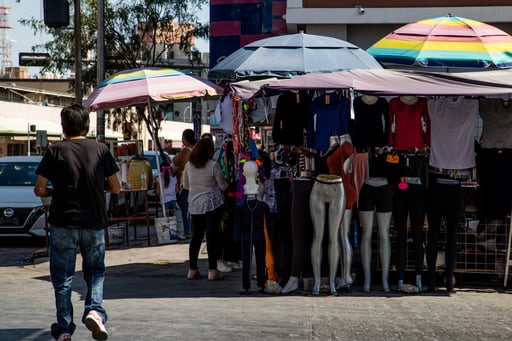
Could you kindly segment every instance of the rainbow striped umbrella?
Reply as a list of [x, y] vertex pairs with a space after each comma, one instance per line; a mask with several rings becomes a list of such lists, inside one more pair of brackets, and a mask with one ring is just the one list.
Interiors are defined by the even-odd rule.
[[394, 31], [371, 46], [367, 51], [383, 64], [417, 65], [427, 67], [446, 67], [485, 68], [493, 66], [499, 68], [512, 68], [512, 36], [494, 26], [470, 19], [448, 15], [441, 17], [427, 19], [405, 25]]
[[146, 68], [130, 69], [119, 72], [106, 79], [98, 85], [88, 97], [85, 102], [85, 106], [94, 110], [100, 110], [118, 107], [131, 106], [145, 104], [150, 104], [156, 102], [164, 102], [187, 99], [197, 97], [222, 95], [223, 89], [212, 82], [189, 72], [184, 72], [168, 68], [162, 68], [148, 67]]

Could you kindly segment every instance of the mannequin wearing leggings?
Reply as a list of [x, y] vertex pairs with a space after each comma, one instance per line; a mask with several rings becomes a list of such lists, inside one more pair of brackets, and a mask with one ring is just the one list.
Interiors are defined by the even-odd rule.
[[362, 228], [361, 255], [364, 274], [364, 281], [363, 292], [370, 292], [371, 284], [371, 254], [372, 256], [371, 243], [373, 227], [374, 210], [376, 210], [380, 249], [380, 257], [382, 272], [382, 284], [384, 292], [390, 292], [389, 284], [388, 282], [391, 252], [389, 233], [389, 229], [392, 215], [392, 191], [386, 178], [379, 177], [367, 178], [361, 189], [359, 196], [359, 211], [360, 221]]
[[312, 233], [312, 224], [309, 203], [310, 197], [314, 182], [313, 179], [305, 177], [294, 178], [292, 185], [292, 196], [291, 219], [293, 247], [291, 269], [291, 275], [286, 285], [280, 292], [285, 294], [292, 292], [298, 288], [299, 281], [299, 277], [302, 273], [305, 276], [310, 275], [311, 268], [310, 261], [310, 257], [305, 256], [309, 253], [305, 250], [310, 250], [311, 244], [310, 244]]
[[355, 155], [355, 149], [349, 134], [339, 135], [339, 147], [327, 158], [327, 162], [329, 169], [329, 173], [341, 176], [343, 183], [346, 199], [345, 211], [341, 225], [340, 235], [341, 247], [341, 279], [336, 289], [343, 289], [348, 290], [351, 286], [353, 281], [351, 273], [351, 268], [353, 256], [352, 246], [349, 239], [349, 235], [352, 218], [352, 210], [357, 200], [357, 194], [354, 186], [351, 182], [348, 175]]
[[441, 217], [445, 215], [447, 224], [446, 229], [445, 263], [446, 267], [446, 287], [448, 292], [455, 292], [453, 278], [456, 259], [456, 235], [463, 212], [464, 208], [464, 200], [463, 193], [460, 181], [452, 179], [438, 178], [431, 178], [429, 189], [429, 200], [427, 214], [429, 228], [427, 248], [427, 261], [429, 277], [428, 288], [429, 291], [435, 291], [435, 278], [438, 244], [440, 233]]
[[258, 168], [257, 164], [253, 161], [248, 161], [244, 164], [243, 171], [246, 181], [244, 187], [245, 203], [237, 206], [235, 213], [235, 239], [241, 241], [242, 267], [242, 280], [243, 290], [240, 295], [251, 295], [251, 287], [250, 272], [252, 260], [253, 248], [255, 257], [257, 276], [257, 283], [260, 292], [263, 292], [266, 280], [265, 273], [266, 268], [265, 263], [266, 245], [265, 236], [265, 225], [272, 236], [272, 231], [269, 206], [256, 198], [258, 191], [258, 186], [256, 179]]
[[400, 165], [394, 176], [395, 179], [400, 179], [399, 183], [393, 184], [394, 189], [393, 214], [394, 226], [397, 233], [398, 240], [397, 255], [397, 276], [398, 282], [397, 289], [401, 292], [404, 282], [404, 273], [406, 254], [408, 233], [407, 228], [407, 219], [410, 218], [410, 229], [413, 242], [415, 278], [415, 282], [419, 292], [423, 292], [422, 281], [422, 276], [424, 261], [424, 249], [422, 237], [422, 233], [425, 220], [425, 208], [426, 202], [425, 198], [426, 194], [428, 170], [428, 159], [426, 154], [418, 153], [399, 153], [400, 157]]
[[402, 182], [398, 185], [395, 191], [394, 196], [393, 210], [394, 224], [398, 237], [397, 264], [398, 290], [402, 290], [403, 284], [406, 253], [407, 235], [407, 220], [408, 214], [410, 219], [410, 226], [412, 234], [415, 264], [416, 284], [418, 292], [422, 292], [422, 275], [424, 259], [424, 251], [422, 239], [422, 233], [425, 217], [425, 187], [420, 177], [404, 177]]
[[280, 279], [280, 286], [284, 287], [287, 283], [289, 279], [291, 271], [292, 247], [291, 218], [291, 204], [292, 200], [291, 189], [291, 179], [287, 178], [278, 178], [274, 180], [274, 186], [276, 194], [277, 216], [277, 225], [278, 227], [275, 232], [276, 236], [279, 240], [279, 263], [278, 272]]
[[329, 286], [331, 294], [336, 295], [335, 277], [337, 270], [340, 252], [339, 247], [339, 232], [345, 208], [345, 194], [341, 176], [322, 174], [316, 177], [311, 194], [310, 201], [310, 208], [313, 225], [313, 240], [311, 250], [311, 259], [314, 277], [314, 283], [312, 291], [312, 295], [319, 295], [320, 289], [321, 272], [322, 244], [324, 233], [326, 217], [328, 221], [329, 240], [328, 245], [329, 269]]

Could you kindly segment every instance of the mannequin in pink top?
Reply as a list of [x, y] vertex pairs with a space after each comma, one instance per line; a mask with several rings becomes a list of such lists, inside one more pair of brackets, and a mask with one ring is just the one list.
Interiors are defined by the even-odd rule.
[[352, 163], [355, 153], [355, 149], [349, 134], [345, 134], [338, 137], [338, 141], [339, 147], [328, 157], [327, 162], [330, 174], [342, 176], [344, 190], [346, 198], [345, 209], [340, 231], [341, 251], [341, 279], [337, 285], [337, 289], [341, 289], [348, 290], [352, 284], [353, 281], [351, 273], [351, 269], [353, 254], [352, 248], [349, 237], [352, 218], [352, 210], [357, 200], [357, 194], [354, 186], [350, 180], [348, 175], [351, 170]]

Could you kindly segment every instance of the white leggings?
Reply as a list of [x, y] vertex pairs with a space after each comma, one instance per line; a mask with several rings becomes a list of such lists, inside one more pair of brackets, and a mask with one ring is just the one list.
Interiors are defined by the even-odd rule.
[[339, 239], [339, 233], [344, 213], [346, 199], [343, 184], [340, 177], [319, 175], [316, 179], [317, 180], [313, 186], [310, 199], [310, 208], [314, 231], [311, 252], [312, 267], [315, 281], [312, 292], [314, 295], [319, 295], [321, 274], [322, 244], [324, 233], [324, 223], [327, 216], [329, 227], [329, 244], [328, 248], [329, 266], [329, 282], [331, 295], [336, 293], [335, 280], [340, 254]]

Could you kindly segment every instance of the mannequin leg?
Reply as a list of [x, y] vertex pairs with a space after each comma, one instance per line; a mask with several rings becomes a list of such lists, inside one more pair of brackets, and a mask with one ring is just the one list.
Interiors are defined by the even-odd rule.
[[363, 267], [364, 275], [364, 281], [363, 292], [370, 292], [371, 282], [371, 255], [372, 251], [371, 246], [371, 240], [373, 227], [373, 223], [374, 211], [360, 211], [359, 213], [362, 230], [361, 249], [361, 258]]
[[[336, 289], [335, 280], [340, 254], [340, 245], [339, 238], [340, 224], [343, 220], [344, 208], [344, 200], [340, 200], [343, 202], [343, 205], [335, 205], [336, 200], [332, 202], [329, 209], [329, 245], [328, 249], [329, 261], [329, 285], [331, 294], [336, 294]], [[339, 203], [340, 199], [336, 202]], [[340, 211], [340, 207], [342, 208]]]
[[319, 295], [320, 290], [321, 274], [322, 245], [322, 243], [324, 232], [325, 215], [326, 211], [325, 202], [321, 200], [319, 194], [314, 187], [311, 195], [310, 206], [311, 216], [313, 224], [313, 238], [311, 248], [311, 261], [314, 278], [314, 285], [312, 291], [313, 295]]
[[423, 275], [420, 274], [416, 275], [416, 285], [418, 289], [418, 292], [421, 293], [423, 292], [422, 281], [422, 276]]
[[391, 248], [389, 234], [389, 228], [392, 216], [392, 212], [377, 212], [377, 218], [379, 235], [380, 247], [380, 256], [382, 271], [382, 280], [383, 290], [386, 292], [390, 292], [388, 280], [391, 255]]
[[350, 287], [352, 285], [353, 281], [351, 274], [351, 269], [353, 254], [352, 246], [349, 239], [349, 235], [352, 218], [352, 210], [345, 210], [342, 223], [341, 228], [340, 236], [342, 249], [341, 252], [341, 280], [337, 289]]
[[314, 285], [312, 291], [313, 295], [318, 295], [320, 290], [321, 276], [321, 268], [322, 250], [321, 246], [323, 238], [324, 233], [323, 228], [314, 224], [315, 226], [312, 244], [311, 249], [311, 259], [312, 267], [314, 278]]

